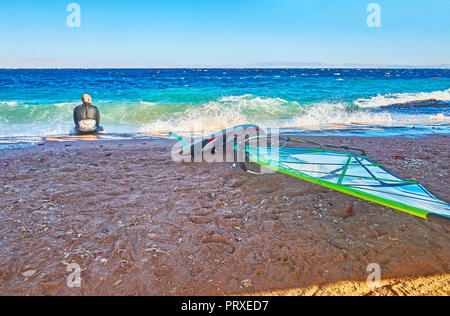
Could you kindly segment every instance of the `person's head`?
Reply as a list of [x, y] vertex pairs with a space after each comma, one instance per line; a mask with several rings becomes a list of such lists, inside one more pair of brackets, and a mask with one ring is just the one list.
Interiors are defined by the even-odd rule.
[[83, 94], [82, 97], [82, 102], [85, 103], [92, 103], [92, 99], [90, 95], [86, 94]]

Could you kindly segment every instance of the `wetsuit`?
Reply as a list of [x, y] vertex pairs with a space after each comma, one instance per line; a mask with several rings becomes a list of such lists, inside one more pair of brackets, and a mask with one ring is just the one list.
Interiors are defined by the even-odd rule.
[[[100, 120], [100, 113], [97, 107], [89, 103], [84, 103], [78, 106], [74, 110], [74, 121], [77, 128], [80, 132], [95, 132], [99, 128]], [[92, 126], [87, 127], [89, 122], [92, 122]]]

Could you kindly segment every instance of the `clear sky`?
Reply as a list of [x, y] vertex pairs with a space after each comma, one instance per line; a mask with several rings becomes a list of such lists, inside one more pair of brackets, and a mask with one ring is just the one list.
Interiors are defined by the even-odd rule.
[[[450, 0], [182, 0], [2, 0], [0, 6], [0, 59], [20, 60], [32, 58], [69, 61], [102, 65], [108, 62], [117, 62], [130, 65], [177, 66], [240, 66], [273, 62], [318, 62], [336, 64], [353, 63], [427, 65], [450, 64]], [[69, 28], [66, 23], [67, 16], [66, 7], [73, 1], [81, 6], [81, 28]], [[366, 21], [368, 14], [365, 7], [372, 2], [379, 3], [381, 10], [381, 28], [368, 28]]]

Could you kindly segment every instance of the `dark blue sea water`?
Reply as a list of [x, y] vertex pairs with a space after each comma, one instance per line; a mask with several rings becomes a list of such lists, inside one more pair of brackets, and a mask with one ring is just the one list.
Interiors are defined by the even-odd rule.
[[364, 135], [396, 135], [442, 133], [449, 133], [450, 115], [450, 70], [440, 69], [100, 69], [92, 69], [66, 70], [0, 70], [0, 137], [45, 136], [68, 135], [73, 128], [72, 109], [79, 104], [82, 93], [91, 94], [102, 115], [102, 124], [107, 134], [126, 133], [165, 134], [170, 131], [186, 132], [194, 129], [211, 131], [246, 123], [258, 124], [263, 127], [276, 127], [313, 132]]

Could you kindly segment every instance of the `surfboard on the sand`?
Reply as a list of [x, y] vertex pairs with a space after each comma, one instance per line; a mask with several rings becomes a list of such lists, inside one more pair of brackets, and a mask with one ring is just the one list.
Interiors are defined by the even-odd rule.
[[231, 141], [234, 141], [235, 137], [239, 137], [239, 133], [259, 133], [261, 130], [259, 126], [251, 124], [245, 124], [243, 125], [236, 126], [230, 129], [226, 129], [209, 135], [205, 137], [201, 137], [197, 139], [191, 139], [190, 141], [186, 141], [183, 137], [173, 132], [168, 134], [181, 143], [181, 148], [179, 154], [184, 155], [190, 155], [193, 157], [196, 155], [201, 154], [201, 152], [208, 145], [212, 146], [211, 150], [213, 151], [216, 145], [217, 141], [221, 140], [220, 146], [224, 146]]

